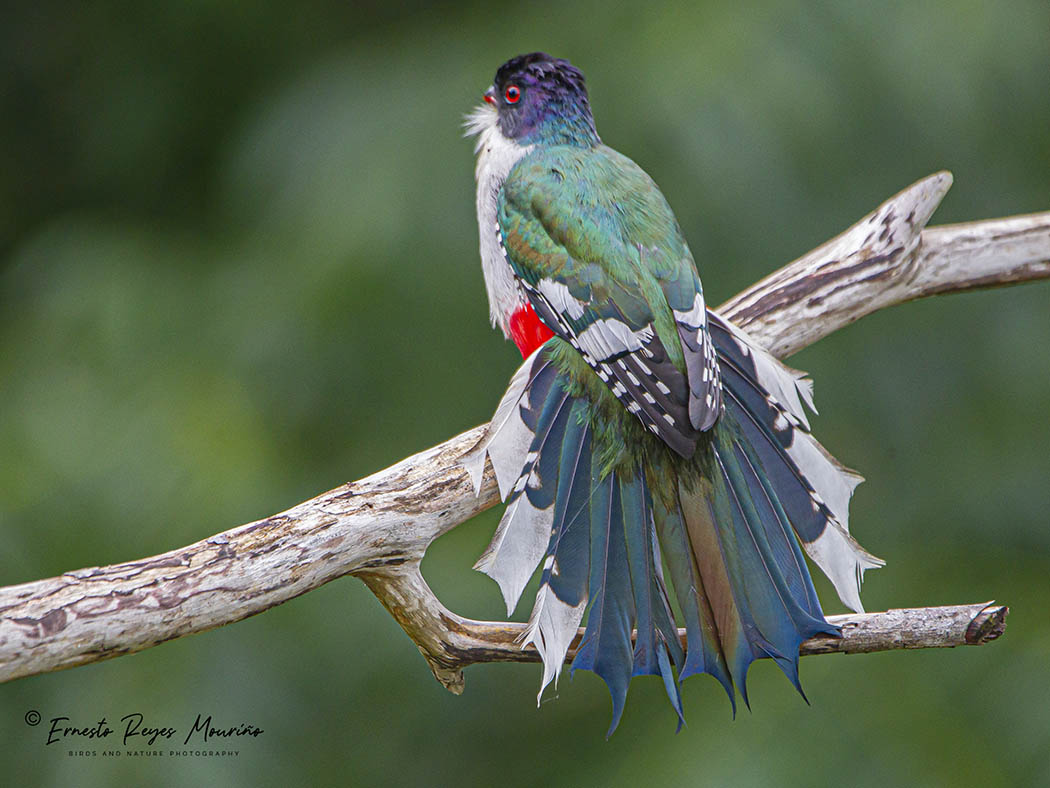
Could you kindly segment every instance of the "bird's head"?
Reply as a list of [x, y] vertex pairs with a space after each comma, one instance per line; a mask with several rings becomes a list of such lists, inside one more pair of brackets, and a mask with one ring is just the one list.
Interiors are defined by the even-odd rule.
[[480, 107], [470, 120], [470, 125], [481, 127], [496, 123], [502, 136], [522, 144], [563, 144], [594, 145], [600, 142], [595, 128], [582, 73], [568, 61], [539, 52], [518, 56], [506, 62], [498, 69], [493, 83], [482, 96], [488, 106]]

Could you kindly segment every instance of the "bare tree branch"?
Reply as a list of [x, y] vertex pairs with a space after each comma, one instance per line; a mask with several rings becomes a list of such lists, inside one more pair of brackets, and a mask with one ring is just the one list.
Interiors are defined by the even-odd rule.
[[[445, 609], [418, 572], [423, 553], [435, 538], [499, 501], [490, 467], [477, 497], [458, 459], [481, 438], [480, 426], [358, 482], [349, 483], [281, 513], [164, 554], [127, 563], [79, 570], [53, 578], [0, 589], [0, 681], [98, 661], [243, 619], [350, 573], [361, 577], [411, 637], [439, 679], [452, 692], [463, 690], [462, 667], [480, 661], [533, 661], [536, 652], [516, 645], [523, 625], [466, 620]], [[847, 231], [725, 303], [719, 310], [782, 358], [878, 309], [929, 295], [1050, 278], [1050, 213], [923, 229], [952, 182], [949, 173], [937, 173], [900, 192]], [[830, 617], [843, 628], [843, 638], [815, 638], [802, 645], [803, 654], [982, 644], [999, 636], [1005, 625], [1006, 607], [968, 605]]]

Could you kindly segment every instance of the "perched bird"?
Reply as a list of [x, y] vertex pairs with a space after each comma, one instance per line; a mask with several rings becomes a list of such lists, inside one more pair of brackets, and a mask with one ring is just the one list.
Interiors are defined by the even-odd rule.
[[[468, 134], [477, 135], [477, 206], [481, 257], [493, 324], [516, 343], [526, 361], [516, 372], [481, 442], [464, 459], [478, 489], [488, 456], [507, 507], [492, 542], [475, 566], [498, 581], [510, 615], [537, 565], [542, 565], [541, 582], [523, 642], [534, 644], [545, 663], [541, 689], [556, 680], [586, 610], [585, 632], [571, 667], [594, 671], [608, 684], [614, 708], [610, 735], [620, 720], [632, 676], [660, 675], [681, 725], [680, 680], [706, 672], [723, 684], [735, 709], [734, 684], [747, 704], [745, 674], [755, 658], [772, 657], [801, 693], [798, 674], [799, 645], [813, 634], [838, 632], [824, 617], [801, 550], [827, 574], [845, 605], [860, 612], [859, 585], [864, 570], [883, 564], [848, 534], [848, 502], [861, 477], [840, 464], [812, 437], [803, 404], [812, 408], [812, 381], [777, 361], [737, 328], [706, 308], [697, 269], [678, 223], [659, 188], [636, 163], [601, 143], [594, 123], [582, 73], [565, 60], [534, 52], [501, 65], [483, 102], [467, 119]], [[679, 621], [688, 632], [684, 650], [676, 632]]]

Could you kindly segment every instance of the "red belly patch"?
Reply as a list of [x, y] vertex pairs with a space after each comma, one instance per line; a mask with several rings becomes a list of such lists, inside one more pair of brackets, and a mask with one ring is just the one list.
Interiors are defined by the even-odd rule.
[[540, 320], [529, 304], [523, 304], [510, 315], [509, 328], [511, 337], [525, 359], [555, 334]]

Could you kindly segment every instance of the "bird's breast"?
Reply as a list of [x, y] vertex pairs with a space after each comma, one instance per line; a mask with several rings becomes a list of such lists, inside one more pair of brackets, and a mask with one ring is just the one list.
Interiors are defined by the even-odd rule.
[[501, 239], [501, 233], [497, 220], [497, 209], [500, 191], [507, 176], [516, 163], [532, 150], [532, 146], [522, 146], [503, 136], [494, 120], [491, 124], [480, 128], [477, 149], [478, 154], [476, 170], [477, 189], [476, 206], [479, 231], [479, 248], [490, 307], [490, 316], [494, 325], [499, 326], [508, 338], [512, 338], [510, 322], [511, 315], [519, 308], [523, 300], [514, 272], [505, 256]]

